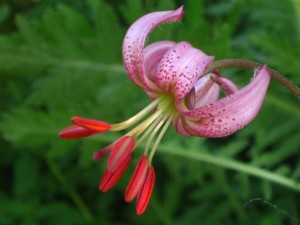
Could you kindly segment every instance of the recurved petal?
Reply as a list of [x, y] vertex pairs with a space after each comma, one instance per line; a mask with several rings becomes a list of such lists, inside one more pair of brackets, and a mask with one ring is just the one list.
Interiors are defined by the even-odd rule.
[[212, 61], [215, 57], [208, 56], [204, 53], [198, 49], [194, 48], [187, 42], [180, 42], [166, 52], [157, 68], [157, 73], [155, 77], [155, 83], [164, 90], [174, 96], [177, 102], [180, 102], [190, 91], [208, 66]]
[[[185, 131], [194, 136], [215, 137], [222, 137], [227, 136], [239, 130], [253, 120], [258, 113], [262, 105], [270, 80], [270, 75], [267, 66], [263, 66], [262, 68], [256, 70], [255, 76], [248, 85], [236, 92], [216, 102], [182, 113], [183, 114], [181, 123], [185, 126]], [[179, 133], [181, 131], [177, 129]]]
[[186, 136], [190, 136], [191, 135], [189, 131], [185, 129], [188, 128], [183, 122], [184, 122], [185, 118], [184, 116], [180, 115], [181, 116], [177, 116], [173, 121], [173, 124], [177, 132], [181, 134], [182, 135]]
[[211, 73], [200, 78], [196, 83], [193, 88], [190, 92], [186, 97], [185, 99], [187, 105], [189, 109], [194, 109], [211, 103], [216, 101], [219, 97], [220, 89], [219, 85], [214, 82], [211, 78]]
[[160, 91], [158, 86], [154, 83], [157, 69], [158, 65], [162, 58], [165, 53], [172, 47], [177, 43], [170, 41], [158, 41], [160, 42], [155, 42], [147, 46], [144, 50], [144, 55], [143, 53], [144, 60], [145, 76], [143, 76], [144, 82], [144, 83], [147, 87], [148, 88], [154, 91], [158, 92]]
[[144, 44], [146, 39], [148, 35], [153, 29], [159, 25], [164, 23], [173, 21], [177, 21], [181, 19], [183, 15], [183, 7], [181, 7], [176, 10], [172, 11], [168, 11], [156, 12], [148, 14], [144, 16], [139, 19], [131, 26], [127, 32], [123, 42], [123, 61], [130, 78], [134, 83], [143, 88], [147, 88], [144, 83], [145, 75], [144, 61], [143, 56]]
[[222, 88], [226, 95], [230, 95], [234, 93], [239, 90], [239, 87], [232, 81], [224, 77], [223, 77], [216, 73], [215, 73], [211, 75], [211, 79], [218, 84]]

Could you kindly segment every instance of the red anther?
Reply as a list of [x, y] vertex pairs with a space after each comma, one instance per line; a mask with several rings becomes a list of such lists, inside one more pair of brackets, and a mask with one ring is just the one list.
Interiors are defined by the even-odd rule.
[[146, 209], [148, 204], [154, 187], [155, 179], [155, 172], [153, 167], [151, 166], [148, 171], [147, 174], [146, 178], [142, 187], [138, 194], [137, 200], [136, 203], [136, 211], [137, 215], [141, 215]]
[[96, 134], [97, 134], [97, 132], [81, 127], [77, 125], [74, 125], [67, 127], [60, 131], [59, 133], [59, 137], [65, 139], [69, 139], [80, 138], [90, 136]]
[[108, 153], [111, 149], [112, 145], [109, 145], [93, 153], [93, 158], [94, 160], [98, 160], [102, 159], [102, 157]]
[[145, 155], [143, 155], [136, 167], [134, 172], [128, 185], [126, 190], [125, 197], [125, 201], [128, 202], [132, 201], [138, 193], [140, 190], [143, 184], [146, 177], [147, 172], [148, 168], [148, 161]]
[[75, 116], [71, 118], [71, 120], [72, 122], [79, 126], [90, 130], [95, 131], [98, 133], [100, 133], [108, 131], [111, 127], [110, 125], [105, 122], [96, 120], [83, 118], [76, 116]]
[[99, 189], [100, 191], [105, 192], [109, 190], [109, 189], [113, 187], [123, 174], [128, 166], [130, 161], [132, 157], [133, 156], [129, 155], [126, 160], [118, 169], [113, 172], [111, 172], [106, 169], [102, 177], [100, 182]]
[[124, 136], [121, 138], [113, 145], [111, 153], [109, 156], [107, 163], [107, 170], [112, 172], [120, 167], [131, 153], [135, 145], [135, 139], [131, 136]]

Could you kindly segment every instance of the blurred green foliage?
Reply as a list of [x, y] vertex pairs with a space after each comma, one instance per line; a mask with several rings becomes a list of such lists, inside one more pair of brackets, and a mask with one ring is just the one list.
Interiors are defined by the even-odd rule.
[[[185, 4], [185, 16], [181, 23], [162, 25], [152, 33], [149, 42], [157, 40], [187, 40], [210, 55], [215, 55], [217, 59], [236, 58], [252, 59], [267, 64], [300, 85], [300, 53], [300, 14], [299, 1], [285, 0], [246, 0], [216, 0], [172, 1], [144, 0], [108, 1], [100, 0], [34, 1], [24, 0], [20, 1], [5, 1], [0, 7], [0, 73], [1, 89], [0, 118], [1, 146], [0, 169], [0, 225], [20, 224], [24, 225], [49, 224], [63, 225], [92, 224], [185, 224], [221, 224], [268, 225], [300, 223], [299, 183], [300, 178], [300, 114], [299, 101], [281, 86], [272, 81], [264, 106], [259, 115], [250, 125], [230, 137], [219, 139], [210, 139], [179, 136], [172, 127], [163, 139], [154, 160], [157, 179], [154, 192], [146, 213], [139, 217], [135, 215], [134, 204], [125, 204], [123, 198], [124, 190], [139, 157], [135, 157], [128, 171], [115, 187], [107, 193], [100, 193], [96, 187], [107, 163], [92, 161], [92, 152], [111, 142], [122, 135], [108, 133], [95, 138], [67, 141], [56, 138], [59, 130], [70, 124], [69, 118], [74, 115], [105, 120], [114, 123], [124, 120], [137, 112], [150, 102], [142, 90], [131, 83], [122, 66], [121, 49], [123, 37], [130, 24], [147, 12], [174, 9], [180, 5]], [[250, 80], [252, 71], [229, 70], [222, 72], [242, 85]], [[259, 174], [267, 171], [290, 182], [298, 182], [298, 186], [292, 188], [261, 178]], [[218, 164], [218, 159], [231, 163], [236, 163], [258, 171], [257, 178], [237, 169], [231, 170], [223, 163]], [[216, 158], [217, 162], [208, 162], [205, 157]]]

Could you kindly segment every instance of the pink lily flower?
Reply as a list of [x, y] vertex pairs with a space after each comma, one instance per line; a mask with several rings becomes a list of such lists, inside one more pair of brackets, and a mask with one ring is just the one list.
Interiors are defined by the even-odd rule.
[[[113, 187], [125, 171], [131, 160], [133, 150], [147, 139], [145, 151], [138, 164], [126, 190], [125, 201], [130, 202], [137, 197], [136, 210], [138, 215], [142, 214], [148, 205], [155, 181], [155, 174], [152, 164], [152, 158], [164, 134], [172, 122], [179, 134], [195, 136], [215, 138], [227, 136], [239, 130], [253, 120], [261, 108], [270, 80], [269, 72], [267, 67], [257, 68], [251, 82], [241, 89], [232, 81], [216, 73], [203, 74], [214, 58], [195, 48], [187, 42], [158, 41], [145, 47], [145, 41], [152, 30], [162, 23], [181, 20], [183, 13], [183, 6], [176, 10], [150, 13], [137, 20], [129, 29], [124, 39], [123, 46], [123, 62], [131, 80], [145, 91], [152, 101], [147, 107], [131, 118], [123, 122], [115, 124], [110, 124], [100, 121], [75, 117], [71, 118], [74, 125], [61, 130], [59, 136], [66, 139], [90, 136], [108, 131], [118, 131], [126, 129], [135, 125], [135, 127], [117, 141], [94, 153], [94, 159], [100, 160], [106, 153], [110, 152], [107, 163], [107, 168], [100, 182], [99, 189], [104, 192]], [[224, 91], [226, 97], [219, 99], [220, 90]], [[147, 119], [140, 121], [148, 115]]]

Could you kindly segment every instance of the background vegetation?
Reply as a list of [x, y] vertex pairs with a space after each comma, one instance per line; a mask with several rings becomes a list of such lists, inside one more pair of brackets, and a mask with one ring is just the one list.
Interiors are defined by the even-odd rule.
[[[121, 46], [125, 32], [132, 22], [147, 12], [174, 9], [180, 5], [185, 4], [185, 16], [181, 23], [162, 25], [152, 33], [149, 42], [170, 39], [175, 41], [186, 40], [210, 55], [215, 55], [217, 59], [238, 58], [250, 59], [264, 63], [284, 74], [299, 85], [300, 81], [300, 3], [295, 0], [214, 0], [166, 1], [146, 0], [105, 1], [101, 0], [14, 0], [1, 2], [0, 11], [0, 135], [1, 150], [0, 163], [0, 225], [20, 224], [25, 225], [49, 224], [62, 225], [97, 224], [139, 224], [150, 225], [227, 224], [261, 224], [300, 224], [300, 131], [299, 127], [300, 117], [299, 100], [273, 81], [270, 87], [263, 107], [259, 115], [250, 125], [230, 137], [219, 139], [210, 139], [179, 136], [172, 127], [163, 139], [154, 160], [157, 177], [154, 193], [146, 213], [139, 217], [135, 215], [135, 204], [126, 204], [123, 199], [124, 191], [138, 158], [134, 158], [133, 163], [118, 184], [109, 193], [99, 193], [98, 188], [99, 180], [106, 165], [104, 161], [92, 161], [92, 152], [116, 139], [122, 133], [110, 133], [93, 138], [68, 141], [58, 139], [57, 134], [60, 129], [70, 124], [69, 118], [74, 115], [101, 119], [113, 123], [121, 121], [136, 113], [150, 102], [145, 93], [131, 83], [122, 67]], [[223, 74], [233, 79], [242, 86], [251, 80], [253, 71], [225, 70]]]

